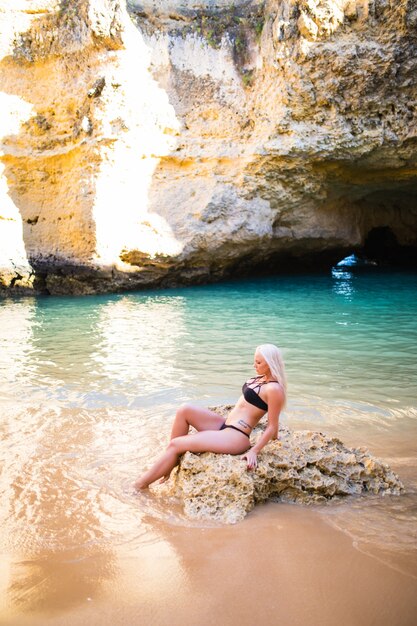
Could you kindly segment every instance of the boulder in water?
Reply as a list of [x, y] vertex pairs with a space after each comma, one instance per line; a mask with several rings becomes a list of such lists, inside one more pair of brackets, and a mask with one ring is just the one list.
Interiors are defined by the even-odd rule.
[[[230, 523], [241, 521], [256, 504], [270, 500], [307, 504], [323, 502], [337, 497], [366, 494], [386, 494], [399, 495], [404, 489], [398, 477], [386, 464], [372, 456], [365, 447], [348, 448], [337, 438], [328, 436], [320, 432], [304, 430], [294, 431], [286, 427], [280, 427], [279, 440], [270, 441], [258, 456], [258, 466], [256, 470], [248, 470], [246, 463], [240, 456], [209, 453], [196, 454], [189, 452], [185, 453], [176, 472], [166, 486], [168, 494], [178, 496], [183, 502], [185, 513], [190, 519], [204, 519]], [[252, 444], [259, 438], [265, 426], [264, 420], [252, 432], [251, 438]], [[210, 407], [222, 414], [227, 414], [231, 407]]]

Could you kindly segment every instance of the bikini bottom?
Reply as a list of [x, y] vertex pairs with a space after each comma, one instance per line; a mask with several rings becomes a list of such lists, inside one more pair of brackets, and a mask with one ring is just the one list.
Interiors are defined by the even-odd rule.
[[231, 428], [245, 435], [249, 438], [250, 436], [249, 434], [238, 428], [232, 425], [228, 425], [225, 423], [223, 423], [219, 430], [222, 430], [226, 428]]

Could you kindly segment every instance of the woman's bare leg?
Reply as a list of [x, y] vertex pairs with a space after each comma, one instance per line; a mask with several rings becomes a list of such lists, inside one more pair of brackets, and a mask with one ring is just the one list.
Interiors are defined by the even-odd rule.
[[184, 404], [179, 407], [176, 413], [171, 432], [171, 440], [177, 437], [183, 436], [188, 434], [190, 426], [193, 426], [197, 431], [208, 430], [219, 430], [225, 419], [213, 411], [188, 404]]
[[[188, 404], [183, 404], [178, 409], [173, 424], [171, 432], [171, 440], [188, 435], [190, 425], [199, 431], [208, 430], [219, 430], [225, 419], [215, 412]], [[135, 485], [136, 489], [145, 488], [140, 485], [145, 482], [145, 487], [159, 478], [161, 483], [167, 481], [172, 470], [178, 463], [179, 455], [174, 459], [172, 452], [168, 447], [165, 453], [154, 465], [149, 471], [145, 473]], [[160, 473], [165, 466], [167, 468], [164, 473]], [[152, 478], [154, 474], [159, 474], [156, 478]]]
[[162, 477], [162, 482], [168, 479], [174, 467], [178, 464], [180, 455], [178, 453], [174, 448], [169, 445], [166, 451], [154, 464], [150, 469], [141, 476], [134, 486], [138, 490], [147, 488], [152, 483]]
[[[171, 440], [178, 437], [188, 435], [190, 426], [193, 426], [197, 431], [206, 430], [219, 430], [225, 420], [215, 412], [199, 407], [188, 404], [182, 404], [178, 409], [175, 416], [170, 437]], [[163, 475], [159, 482], [162, 483], [168, 481], [172, 468], [168, 473]]]
[[198, 452], [204, 452], [208, 451], [212, 452], [228, 454], [241, 454], [247, 450], [250, 446], [249, 439], [244, 435], [228, 428], [227, 430], [217, 431], [208, 430], [199, 432], [195, 434], [177, 437], [171, 440], [165, 453], [156, 462], [135, 484], [136, 489], [145, 489], [152, 483], [162, 477], [167, 477], [178, 463], [180, 457], [185, 451]]

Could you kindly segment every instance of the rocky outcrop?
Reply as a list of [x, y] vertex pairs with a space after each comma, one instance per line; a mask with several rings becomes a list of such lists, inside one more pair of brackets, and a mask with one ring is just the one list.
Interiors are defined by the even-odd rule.
[[0, 205], [0, 285], [6, 288], [43, 289], [53, 293], [80, 293], [208, 281], [262, 266], [274, 271], [298, 264], [331, 263], [350, 252], [368, 249], [376, 257], [390, 250], [393, 258], [411, 259], [417, 245], [416, 168], [416, 42], [417, 6], [415, 0], [258, 0], [187, 2], [180, 0], [73, 0], [7, 0], [0, 9], [1, 154]]
[[[235, 456], [209, 453], [195, 454], [188, 452], [182, 457], [179, 468], [167, 484], [156, 489], [164, 494], [178, 497], [183, 504], [185, 514], [191, 519], [215, 520], [225, 523], [235, 523], [243, 519], [256, 504], [270, 500], [308, 504], [321, 502], [350, 495], [389, 494], [399, 495], [404, 489], [398, 477], [386, 464], [373, 457], [365, 448], [347, 448], [339, 439], [330, 437], [320, 432], [306, 431], [292, 431], [284, 426], [279, 432], [279, 440], [270, 442], [258, 456], [258, 468], [253, 471], [247, 470], [246, 462]], [[265, 425], [261, 425], [253, 431], [252, 439], [253, 444], [260, 435]], [[219, 407], [218, 412], [225, 415], [231, 407]]]

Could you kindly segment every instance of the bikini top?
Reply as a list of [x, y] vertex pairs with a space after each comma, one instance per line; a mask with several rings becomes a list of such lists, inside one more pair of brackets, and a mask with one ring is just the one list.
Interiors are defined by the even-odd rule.
[[[262, 410], [267, 411], [268, 407], [267, 403], [260, 397], [260, 392], [261, 386], [270, 382], [280, 383], [277, 381], [265, 381], [263, 382], [257, 382], [254, 387], [249, 387], [246, 381], [242, 387], [242, 392], [246, 401], [251, 404]], [[261, 377], [257, 377], [250, 379], [250, 385], [251, 384]]]

